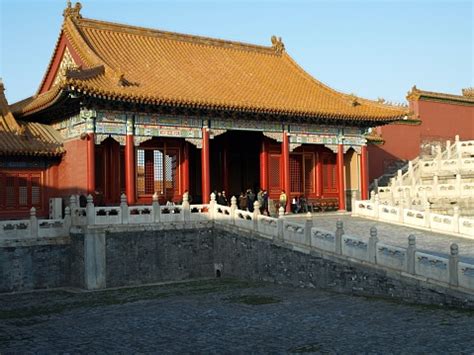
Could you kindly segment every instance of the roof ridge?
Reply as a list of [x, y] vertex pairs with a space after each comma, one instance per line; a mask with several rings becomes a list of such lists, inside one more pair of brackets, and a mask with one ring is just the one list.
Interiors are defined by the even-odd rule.
[[279, 55], [278, 51], [276, 47], [280, 46], [281, 41], [274, 43], [270, 46], [259, 45], [237, 41], [229, 40], [198, 35], [194, 35], [176, 32], [138, 26], [100, 20], [85, 18], [74, 18], [73, 21], [79, 26], [85, 26], [105, 30], [125, 32], [125, 33], [139, 35], [145, 35], [155, 37], [160, 37], [171, 40], [177, 40], [211, 46], [215, 46], [227, 48], [254, 51], [274, 55]]
[[324, 89], [330, 94], [338, 99], [341, 99], [340, 95], [347, 99], [347, 105], [350, 106], [350, 105], [354, 106], [362, 102], [379, 107], [398, 111], [403, 110], [406, 106], [401, 106], [385, 104], [384, 102], [367, 99], [357, 96], [353, 94], [348, 94], [337, 90], [317, 79], [300, 66], [288, 53], [285, 53], [284, 57], [288, 59], [291, 64], [294, 65], [303, 76], [303, 77]]
[[409, 90], [406, 96], [408, 100], [417, 100], [421, 96], [436, 98], [441, 99], [454, 100], [464, 102], [474, 103], [474, 97], [467, 95], [460, 95], [430, 91], [418, 89], [415, 84], [410, 91]]

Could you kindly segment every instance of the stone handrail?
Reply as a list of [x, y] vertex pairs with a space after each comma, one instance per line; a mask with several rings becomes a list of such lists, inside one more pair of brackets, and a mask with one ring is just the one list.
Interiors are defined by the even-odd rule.
[[36, 210], [33, 206], [30, 210], [30, 218], [26, 220], [10, 220], [0, 221], [0, 239], [7, 239], [38, 238], [44, 238], [65, 236], [69, 235], [69, 233], [72, 223], [70, 208], [66, 206], [64, 219], [38, 219], [36, 216]]
[[[411, 275], [445, 286], [458, 289], [474, 294], [474, 265], [459, 262], [459, 252], [456, 244], [452, 244], [448, 258], [416, 251], [416, 237], [409, 235], [407, 248], [392, 246], [378, 242], [376, 227], [371, 227], [368, 241], [345, 234], [342, 222], [338, 221], [334, 232], [314, 227], [310, 213], [302, 224], [285, 220], [283, 208], [280, 208], [278, 218], [261, 215], [258, 202], [254, 203], [254, 212], [238, 210], [235, 197], [231, 198], [231, 206], [222, 206], [217, 204], [213, 195], [209, 204], [191, 205], [185, 200], [180, 206], [159, 206], [155, 197], [152, 206], [133, 206], [129, 208], [126, 204], [126, 197], [122, 196], [121, 207], [95, 207], [90, 195], [85, 209], [87, 226], [93, 227], [107, 223], [114, 225], [136, 224], [140, 220], [145, 220], [152, 224], [160, 223], [169, 224], [198, 220], [214, 221], [215, 225], [221, 225], [231, 229], [236, 227], [251, 232], [250, 236], [259, 236], [273, 241], [277, 245], [285, 244], [295, 249], [306, 253], [313, 252], [339, 256], [352, 261], [372, 264], [378, 267], [400, 272], [402, 276]], [[32, 209], [30, 219], [23, 221], [0, 221], [0, 238], [11, 232], [13, 238], [46, 236], [46, 230], [54, 231], [53, 235], [67, 235], [72, 224], [71, 214], [68, 206], [64, 220], [37, 220], [35, 210]], [[396, 215], [400, 218], [414, 219], [427, 223], [438, 215], [398, 207], [386, 206], [379, 206], [378, 202], [364, 201], [355, 201], [355, 214], [369, 213], [372, 218], [390, 214]], [[467, 219], [452, 217], [450, 225], [462, 224], [469, 235], [474, 236], [474, 223]], [[457, 233], [463, 233], [460, 227]], [[77, 209], [73, 202], [72, 208]]]
[[455, 183], [445, 184], [439, 184], [435, 176], [432, 184], [428, 185], [425, 184], [412, 186], [392, 187], [380, 187], [378, 190], [378, 195], [380, 200], [386, 200], [394, 203], [406, 198], [411, 199], [419, 198], [425, 200], [428, 198], [470, 198], [474, 197], [474, 182], [462, 182], [459, 176]]
[[453, 173], [453, 171], [459, 173], [468, 173], [472, 174], [474, 171], [474, 159], [469, 157], [474, 156], [474, 140], [464, 141], [460, 141], [457, 135], [452, 145], [449, 139], [446, 143], [446, 147], [443, 151], [439, 146], [436, 158], [432, 159], [421, 159], [418, 157], [408, 163], [408, 169], [404, 174], [401, 169], [397, 172], [396, 177], [392, 179], [390, 185], [395, 186], [413, 185], [420, 180], [421, 176], [431, 176], [435, 173], [441, 174], [446, 173]]
[[454, 215], [450, 216], [431, 212], [428, 203], [424, 208], [419, 210], [411, 208], [405, 208], [402, 206], [397, 206], [384, 203], [380, 203], [377, 198], [375, 201], [364, 201], [354, 200], [352, 208], [352, 216], [358, 216], [378, 220], [383, 222], [406, 225], [412, 227], [444, 233], [472, 238], [474, 238], [474, 219], [466, 217], [460, 217], [458, 208], [454, 207]]

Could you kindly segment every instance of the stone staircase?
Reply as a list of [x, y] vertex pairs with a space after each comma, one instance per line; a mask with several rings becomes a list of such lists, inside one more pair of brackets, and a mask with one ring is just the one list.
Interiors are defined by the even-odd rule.
[[395, 176], [391, 178], [387, 186], [378, 186], [372, 193], [372, 201], [375, 197], [383, 204], [421, 210], [429, 209], [433, 212], [452, 215], [458, 213], [462, 216], [474, 216], [474, 140], [466, 141], [460, 141], [457, 135], [454, 142], [447, 141], [444, 151], [439, 145], [434, 157], [420, 157], [408, 162], [406, 170], [399, 169]]

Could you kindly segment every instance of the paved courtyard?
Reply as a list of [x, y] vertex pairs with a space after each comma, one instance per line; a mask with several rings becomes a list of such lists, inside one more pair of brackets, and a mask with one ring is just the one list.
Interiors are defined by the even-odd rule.
[[205, 353], [277, 352], [366, 353], [419, 353], [474, 352], [474, 313], [433, 307], [417, 306], [324, 292], [311, 289], [299, 289], [269, 284], [215, 279], [146, 287], [79, 293], [60, 291], [34, 292], [25, 294], [0, 296], [0, 353], [89, 353], [93, 352], [122, 353], [140, 352]]
[[[444, 256], [448, 255], [451, 243], [457, 243], [462, 261], [474, 264], [474, 239], [453, 236], [392, 224], [357, 217], [353, 217], [348, 214], [329, 214], [314, 213], [313, 218], [314, 226], [335, 232], [336, 227], [336, 223], [339, 218], [343, 221], [345, 233], [351, 236], [367, 240], [370, 236], [369, 232], [371, 227], [376, 226], [378, 233], [379, 241], [390, 245], [408, 247], [408, 236], [413, 233], [416, 237], [417, 247], [420, 251], [428, 251], [433, 254]], [[306, 219], [304, 214], [299, 215], [291, 215], [287, 217], [289, 221], [302, 222]]]

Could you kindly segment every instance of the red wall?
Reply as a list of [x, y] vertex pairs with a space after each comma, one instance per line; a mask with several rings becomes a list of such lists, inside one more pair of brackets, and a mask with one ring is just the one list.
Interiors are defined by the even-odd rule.
[[437, 141], [454, 140], [455, 135], [459, 135], [461, 140], [467, 140], [474, 139], [474, 107], [471, 106], [440, 102], [419, 100], [419, 101], [410, 102], [410, 107], [421, 121], [421, 124], [416, 126], [397, 124], [389, 125], [377, 128], [378, 132], [386, 142], [382, 145], [369, 145], [368, 149], [369, 155], [369, 177], [370, 181], [383, 175], [385, 167], [393, 160], [411, 160], [417, 157], [420, 153], [420, 145], [423, 141], [430, 140]]
[[66, 152], [63, 157], [58, 167], [58, 182], [57, 186], [60, 196], [65, 197], [69, 196], [72, 194], [86, 194], [87, 190], [87, 141], [78, 139], [63, 143]]

